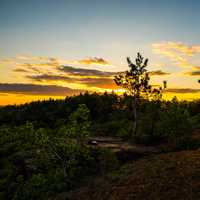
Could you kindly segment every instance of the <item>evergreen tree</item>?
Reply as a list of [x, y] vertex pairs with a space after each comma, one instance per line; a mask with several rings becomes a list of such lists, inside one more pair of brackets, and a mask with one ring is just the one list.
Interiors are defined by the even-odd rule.
[[133, 129], [133, 134], [136, 135], [137, 131], [138, 113], [137, 108], [138, 104], [138, 100], [142, 97], [144, 98], [148, 98], [150, 94], [153, 94], [160, 95], [161, 93], [162, 88], [157, 89], [152, 87], [149, 83], [150, 79], [149, 74], [146, 69], [148, 63], [148, 59], [144, 59], [139, 52], [138, 54], [137, 52], [137, 57], [135, 60], [135, 64], [131, 61], [129, 57], [127, 59], [128, 65], [130, 69], [130, 70], [124, 72], [114, 77], [114, 80], [117, 85], [122, 87], [126, 90], [129, 95], [133, 97], [132, 100], [133, 118], [134, 122]]

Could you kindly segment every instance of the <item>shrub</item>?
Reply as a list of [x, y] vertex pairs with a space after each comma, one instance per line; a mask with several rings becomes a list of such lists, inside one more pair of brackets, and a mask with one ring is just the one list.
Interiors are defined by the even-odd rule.
[[69, 116], [69, 121], [67, 129], [67, 135], [68, 137], [72, 137], [76, 138], [78, 142], [82, 145], [87, 137], [88, 137], [90, 132], [89, 131], [90, 126], [91, 122], [89, 120], [89, 116], [90, 112], [86, 105], [84, 104], [80, 104], [76, 110]]
[[196, 115], [195, 115], [192, 117], [191, 118], [192, 127], [195, 129], [200, 129], [200, 113]]
[[140, 119], [138, 127], [138, 133], [134, 138], [134, 139], [137, 143], [150, 144], [158, 144], [163, 140], [167, 139], [174, 140], [175, 142], [176, 139], [188, 136], [191, 134], [192, 126], [192, 124], [190, 118], [189, 112], [184, 108], [175, 100], [168, 104], [164, 103], [161, 107], [159, 104], [155, 104], [155, 102], [150, 102], [145, 111], [145, 113], [141, 113]]
[[158, 135], [162, 135], [166, 137], [169, 137], [174, 138], [186, 136], [186, 135], [191, 134], [192, 124], [191, 126], [190, 116], [187, 110], [178, 106], [179, 105], [173, 104], [169, 107], [169, 108], [161, 112], [160, 120], [156, 125], [156, 134]]
[[186, 137], [183, 137], [177, 138], [176, 143], [175, 145], [177, 150], [195, 150], [199, 148], [200, 148], [200, 141], [198, 139], [190, 137], [184, 136]]

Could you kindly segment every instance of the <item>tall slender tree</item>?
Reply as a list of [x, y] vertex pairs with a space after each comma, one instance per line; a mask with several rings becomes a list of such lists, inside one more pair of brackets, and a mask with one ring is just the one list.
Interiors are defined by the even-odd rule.
[[137, 56], [135, 60], [135, 64], [133, 63], [129, 57], [127, 57], [127, 61], [129, 68], [129, 70], [119, 74], [114, 77], [114, 80], [117, 85], [123, 87], [127, 92], [127, 93], [133, 97], [132, 99], [133, 119], [134, 124], [133, 125], [133, 133], [135, 136], [137, 132], [138, 112], [138, 102], [141, 97], [146, 98], [148, 98], [150, 94], [154, 93], [158, 95], [161, 94], [162, 87], [161, 89], [161, 87], [157, 89], [152, 87], [149, 83], [150, 79], [149, 74], [146, 68], [148, 63], [148, 59], [144, 59], [139, 52], [138, 54], [137, 52]]

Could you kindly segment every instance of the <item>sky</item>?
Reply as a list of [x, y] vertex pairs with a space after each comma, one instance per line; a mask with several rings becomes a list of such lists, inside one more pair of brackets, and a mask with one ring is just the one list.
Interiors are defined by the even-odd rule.
[[13, 104], [18, 104], [35, 100], [54, 98], [63, 98], [67, 95], [73, 95], [86, 91], [109, 92], [113, 90], [119, 93], [123, 91], [113, 83], [113, 76], [128, 69], [126, 59], [129, 55], [133, 61], [138, 51], [145, 57], [149, 59], [148, 69], [151, 75], [151, 84], [156, 85], [162, 85], [163, 80], [167, 80], [168, 86], [163, 97], [169, 99], [176, 95], [179, 99], [191, 100], [200, 97], [200, 85], [197, 81], [200, 77], [200, 28], [199, 24], [200, 14], [200, 0], [194, 0], [136, 0], [63, 0], [0, 0], [0, 105]]

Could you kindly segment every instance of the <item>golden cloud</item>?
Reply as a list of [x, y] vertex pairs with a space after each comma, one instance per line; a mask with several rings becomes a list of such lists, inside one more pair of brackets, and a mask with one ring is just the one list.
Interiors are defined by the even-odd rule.
[[161, 71], [163, 70], [154, 70], [156, 71], [151, 71], [148, 73], [152, 76], [162, 76], [169, 75], [172, 73]]
[[61, 70], [60, 71], [69, 75], [84, 76], [95, 76], [108, 77], [116, 75], [116, 74], [120, 72], [111, 72], [103, 71], [92, 69], [76, 68], [77, 67], [67, 66], [61, 66], [57, 68], [59, 69], [57, 70]]
[[167, 89], [163, 92], [168, 93], [182, 93], [180, 94], [189, 93], [200, 93], [200, 89], [188, 88], [171, 88]]
[[35, 95], [60, 96], [64, 96], [78, 94], [81, 92], [84, 92], [84, 90], [72, 89], [71, 88], [54, 85], [43, 85], [20, 83], [0, 83], [0, 93], [5, 94], [9, 93], [10, 94], [16, 94], [31, 95]]
[[25, 55], [17, 55], [16, 58], [17, 60], [26, 61], [34, 61], [41, 62], [45, 62], [49, 60], [49, 57], [45, 56], [39, 56]]
[[189, 57], [191, 57], [195, 55], [200, 53], [200, 45], [194, 45], [189, 46], [182, 43], [176, 42], [161, 42], [163, 43], [158, 43], [152, 44], [153, 51], [158, 54], [165, 56], [169, 58], [177, 65], [181, 67], [189, 67], [193, 66], [189, 61]]
[[194, 76], [200, 76], [200, 67], [198, 66], [194, 66], [191, 71], [185, 72], [184, 73], [185, 75]]
[[183, 73], [186, 75], [195, 76], [200, 76], [200, 70], [198, 71], [191, 71]]
[[70, 77], [71, 76], [55, 75], [46, 74], [43, 74], [39, 75], [28, 75], [25, 77], [33, 81], [42, 82], [60, 81], [68, 83], [76, 83], [84, 85], [88, 87], [94, 87], [111, 89], [118, 88], [116, 84], [115, 84], [113, 79], [112, 78], [104, 77], [83, 77], [77, 76], [79, 77], [74, 76]]
[[194, 65], [193, 70], [200, 70], [200, 66], [195, 66]]
[[102, 65], [107, 66], [111, 65], [111, 63], [102, 58], [95, 57], [93, 58], [86, 58], [78, 61], [79, 64], [90, 65], [94, 65], [92, 64], [97, 65]]

